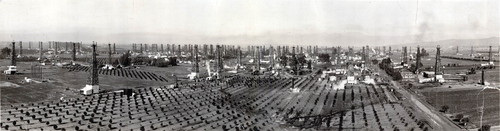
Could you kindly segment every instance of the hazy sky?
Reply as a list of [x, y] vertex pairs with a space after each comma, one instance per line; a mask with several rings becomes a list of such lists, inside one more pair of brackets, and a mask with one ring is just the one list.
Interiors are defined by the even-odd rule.
[[414, 0], [354, 1], [322, 0], [0, 0], [0, 41], [27, 40], [95, 41], [127, 43], [138, 42], [190, 43], [195, 42], [224, 42], [231, 38], [233, 44], [239, 41], [257, 39], [268, 42], [290, 41], [300, 43], [306, 41], [316, 41], [327, 42], [334, 41], [330, 36], [334, 35], [346, 41], [357, 39], [373, 40], [374, 36], [388, 42], [413, 41], [429, 41], [445, 39], [457, 39], [499, 37], [499, 0], [473, 0], [467, 1], [443, 0]]

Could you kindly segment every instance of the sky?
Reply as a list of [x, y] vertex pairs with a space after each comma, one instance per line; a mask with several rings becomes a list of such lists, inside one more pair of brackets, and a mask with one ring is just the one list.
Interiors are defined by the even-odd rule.
[[500, 5], [498, 0], [373, 0], [369, 1], [361, 0], [348, 1], [334, 0], [0, 0], [0, 41], [97, 41], [103, 43], [198, 43], [208, 44], [213, 43], [238, 44], [308, 44], [339, 45], [347, 43], [364, 43], [383, 44], [417, 42], [450, 39], [473, 39], [493, 37], [499, 37], [499, 9]]

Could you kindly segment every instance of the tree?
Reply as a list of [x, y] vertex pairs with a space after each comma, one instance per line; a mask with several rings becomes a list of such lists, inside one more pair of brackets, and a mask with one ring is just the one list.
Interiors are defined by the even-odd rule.
[[119, 61], [121, 65], [127, 67], [125, 66], [130, 66], [132, 64], [130, 56], [132, 55], [127, 51], [126, 53], [122, 55], [119, 59]]
[[2, 52], [0, 54], [0, 58], [4, 58], [10, 55], [12, 50], [10, 48], [6, 47], [4, 48], [2, 48], [0, 52]]
[[330, 61], [330, 57], [329, 54], [323, 53], [321, 54], [319, 54], [318, 59], [319, 57], [319, 61], [324, 62], [329, 62]]

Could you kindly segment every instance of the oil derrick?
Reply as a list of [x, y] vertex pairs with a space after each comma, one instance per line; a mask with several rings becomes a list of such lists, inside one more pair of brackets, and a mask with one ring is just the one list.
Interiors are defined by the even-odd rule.
[[409, 49], [409, 50], [407, 53], [407, 58], [409, 58], [408, 53], [409, 52], [411, 55], [411, 45]]
[[474, 53], [473, 48], [475, 47], [471, 46], [470, 55], [472, 58]]
[[274, 63], [275, 55], [274, 54], [274, 50], [272, 46], [270, 46], [269, 51], [270, 65], [270, 69], [272, 70], [275, 64]]
[[368, 45], [366, 47], [367, 52], [366, 50], [366, 59], [369, 60], [370, 60], [370, 49]]
[[159, 45], [161, 46], [161, 54], [165, 53], [164, 52], [164, 49], [163, 44]]
[[90, 72], [86, 86], [82, 89], [81, 90], [83, 95], [89, 95], [95, 93], [99, 93], [99, 89], [98, 72], [98, 63], [96, 57], [96, 43], [93, 42], [91, 46], [92, 48], [91, 68]]
[[287, 55], [291, 54], [290, 53], [289, 50], [289, 46], [286, 46], [285, 53]]
[[293, 68], [295, 75], [298, 75], [298, 63], [295, 52], [295, 47], [292, 47], [292, 61], [294, 64], [294, 70]]
[[58, 42], [53, 42], [54, 52], [57, 56], [58, 53]]
[[279, 58], [281, 55], [281, 46], [277, 46], [276, 53]]
[[19, 56], [22, 56], [22, 41], [20, 41], [19, 44]]
[[88, 81], [88, 85], [98, 85], [98, 64], [96, 56], [97, 55], [96, 50], [96, 45], [97, 47], [96, 43], [93, 43], [92, 46], [92, 52], [91, 61], [90, 65], [91, 63], [91, 68], [90, 75]]
[[210, 50], [209, 48], [210, 52], [209, 50], [210, 55], [213, 55], [214, 53], [213, 44], [210, 44]]
[[441, 71], [440, 67], [441, 65], [440, 50], [440, 47], [438, 44], [436, 52], [436, 56], [435, 60], [436, 58], [434, 69], [434, 74], [435, 72], [434, 78], [435, 82], [440, 82], [437, 80], [437, 76], [442, 74], [440, 73]]
[[[336, 54], [337, 56], [336, 52], [337, 54], [336, 47], [332, 47], [332, 53], [331, 58], [332, 60], [336, 60]], [[337, 64], [337, 63], [336, 62], [336, 64]]]
[[255, 50], [255, 46], [251, 46], [252, 58], [254, 58], [254, 61], [256, 61], [256, 55]]
[[263, 58], [266, 54], [266, 50], [265, 45], [261, 47], [263, 48], [261, 49], [262, 53], [261, 54]]
[[217, 62], [218, 66], [217, 64], [218, 71], [217, 69], [218, 73], [222, 72], [223, 68], [222, 53], [222, 49], [220, 45], [217, 45], [217, 50], [216, 48], [217, 52], [217, 58], [218, 64]]
[[140, 52], [142, 55], [143, 51], [143, 46], [141, 42], [140, 47]]
[[221, 56], [225, 56], [226, 54], [226, 50], [225, 45], [222, 45], [220, 46], [221, 50]]
[[195, 73], [199, 73], [198, 57], [198, 46], [196, 45], [194, 45], [194, 48], [192, 52], [193, 66], [193, 72]]
[[340, 60], [341, 50], [341, 46], [338, 46], [337, 48], [336, 59], [336, 64], [338, 68], [340, 65]]
[[307, 53], [311, 55], [312, 55], [312, 46], [309, 45], [307, 48]]
[[170, 51], [171, 55], [175, 56], [176, 54], [176, 50], [175, 52], [176, 47], [175, 44], [172, 44], [171, 49], [171, 53]]
[[483, 68], [481, 71], [481, 79], [480, 83], [481, 85], [485, 85], [485, 77], [484, 79], [485, 75], [484, 77], [485, 73], [485, 71]]
[[242, 52], [240, 46], [238, 46], [238, 62], [237, 66], [238, 70], [239, 68], [242, 64], [242, 61], [241, 63], [242, 60], [241, 61], [242, 58]]
[[30, 40], [28, 47], [29, 45], [28, 50], [30, 50], [32, 49], [32, 42]]
[[132, 52], [135, 52], [135, 43], [132, 43]]
[[392, 55], [392, 48], [393, 47], [389, 46], [388, 53], [390, 55]]
[[81, 48], [82, 42], [78, 43], [77, 44], [77, 51], [80, 52], [81, 52]]
[[111, 65], [112, 65], [112, 57], [111, 59], [112, 55], [112, 53], [111, 50], [112, 52], [111, 48], [111, 44], [108, 44], [108, 64]]
[[16, 66], [16, 53], [15, 46], [15, 42], [12, 42], [12, 47], [11, 62], [11, 66]]
[[407, 55], [408, 51], [407, 53], [407, 47], [405, 47], [407, 46], [403, 47], [403, 63], [407, 64], [408, 62], [408, 53]]
[[458, 56], [459, 52], [459, 46], [457, 46], [456, 49], [456, 53]]
[[76, 60], [76, 43], [71, 43], [73, 44], [72, 57], [72, 61], [75, 62]]
[[170, 49], [170, 44], [167, 44], [166, 47], [167, 54], [170, 55], [171, 49], [170, 51], [171, 47]]
[[42, 42], [39, 42], [39, 47], [40, 49], [39, 54], [40, 52], [39, 56], [40, 54], [39, 58], [40, 62], [42, 62], [43, 56], [43, 46]]
[[261, 67], [260, 63], [261, 61], [261, 51], [259, 47], [259, 46], [256, 47], [257, 55], [257, 62], [256, 60], [257, 64], [257, 71], [260, 71]]
[[366, 54], [365, 48], [363, 45], [363, 50], [361, 55], [362, 55], [363, 62], [364, 60], [366, 64], [367, 63], [369, 62], [367, 61], [366, 60], [366, 56], [365, 52]]
[[415, 67], [416, 65], [415, 72], [414, 73], [418, 74], [419, 72], [420, 65], [421, 61], [420, 48], [418, 45], [417, 47], [416, 62]]
[[387, 54], [386, 50], [386, 46], [383, 46], [383, 54]]
[[157, 54], [159, 51], [160, 51], [158, 47], [158, 44], [154, 44], [154, 49]]
[[181, 53], [182, 55], [182, 52], [188, 52], [186, 51], [188, 47], [186, 46], [188, 45], [184, 45], [182, 48]]
[[144, 44], [144, 50], [147, 55], [148, 51], [149, 53], [148, 44]]
[[489, 46], [488, 62], [491, 63], [492, 63], [493, 59], [492, 58], [492, 46]]
[[113, 45], [113, 54], [116, 54], [116, 47], [114, 42]]
[[179, 43], [178, 46], [177, 50], [178, 56], [181, 56], [182, 55], [181, 46]]
[[208, 56], [208, 48], [207, 50], [208, 46], [209, 45], [204, 44], [203, 47], [203, 55]]

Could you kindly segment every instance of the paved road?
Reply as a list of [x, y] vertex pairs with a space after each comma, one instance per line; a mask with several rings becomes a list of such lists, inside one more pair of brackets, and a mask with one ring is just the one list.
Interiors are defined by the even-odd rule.
[[[414, 106], [418, 108], [420, 113], [426, 115], [422, 117], [425, 117], [429, 122], [434, 129], [431, 130], [440, 130], [449, 131], [447, 130], [454, 131], [461, 130], [458, 126], [453, 123], [443, 116], [437, 111], [433, 110], [427, 106], [431, 106], [426, 104], [414, 94], [409, 92], [405, 89], [400, 87], [402, 86], [397, 83], [397, 82], [390, 79], [390, 82], [394, 85], [395, 91], [399, 92], [404, 97], [411, 102]], [[386, 73], [379, 69], [379, 73], [382, 75], [386, 76], [386, 78], [393, 78], [389, 76]]]

